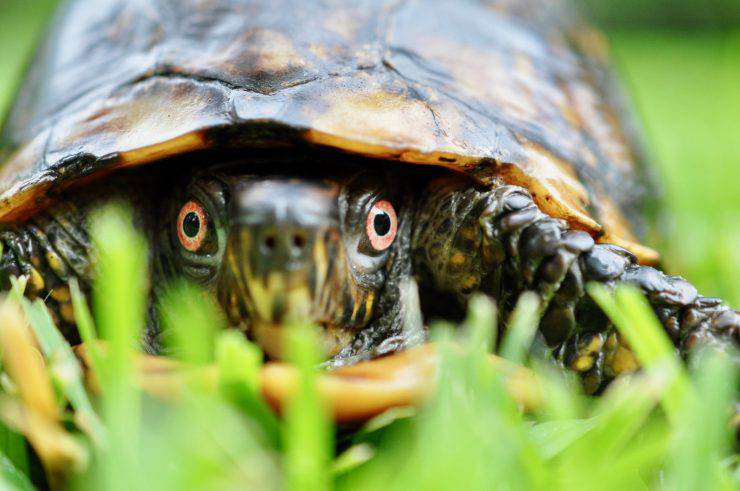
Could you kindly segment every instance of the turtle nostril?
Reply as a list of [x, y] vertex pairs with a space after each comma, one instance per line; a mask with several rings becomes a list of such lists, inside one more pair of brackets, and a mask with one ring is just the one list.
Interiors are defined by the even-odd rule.
[[263, 245], [266, 252], [271, 252], [275, 249], [277, 241], [276, 242], [276, 238], [274, 235], [270, 234], [270, 235], [265, 236], [263, 240]]
[[306, 243], [306, 239], [304, 235], [302, 234], [297, 233], [292, 235], [292, 243], [295, 249], [300, 250], [301, 250], [305, 247]]

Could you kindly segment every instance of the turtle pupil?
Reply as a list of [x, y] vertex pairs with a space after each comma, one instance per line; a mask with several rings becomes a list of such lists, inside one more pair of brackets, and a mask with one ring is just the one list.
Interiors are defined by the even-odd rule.
[[382, 213], [378, 213], [374, 218], [373, 224], [376, 234], [381, 237], [389, 233], [392, 224], [390, 216], [384, 212]]
[[184, 217], [182, 227], [183, 231], [188, 238], [193, 238], [197, 236], [200, 230], [200, 219], [195, 212], [190, 212]]

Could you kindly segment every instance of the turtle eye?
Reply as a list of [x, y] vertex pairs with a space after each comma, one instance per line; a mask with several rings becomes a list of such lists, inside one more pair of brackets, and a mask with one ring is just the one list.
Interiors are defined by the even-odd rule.
[[205, 210], [198, 202], [191, 200], [186, 203], [180, 210], [177, 223], [177, 227], [178, 237], [181, 244], [185, 249], [191, 252], [197, 252], [201, 247], [205, 238], [208, 224]]
[[366, 232], [372, 246], [376, 251], [382, 251], [390, 247], [396, 235], [398, 226], [396, 213], [392, 205], [387, 200], [380, 200], [373, 205], [367, 217], [366, 224]]

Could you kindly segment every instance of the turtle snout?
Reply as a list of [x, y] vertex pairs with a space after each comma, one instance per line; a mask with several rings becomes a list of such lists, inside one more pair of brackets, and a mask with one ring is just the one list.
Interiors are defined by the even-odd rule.
[[336, 196], [331, 187], [322, 182], [293, 179], [267, 179], [262, 181], [248, 181], [238, 188], [232, 204], [232, 236], [237, 235], [241, 237], [241, 253], [246, 256], [239, 259], [248, 261], [251, 272], [258, 279], [277, 274], [284, 277], [288, 288], [297, 281], [305, 281], [304, 275], [308, 273], [314, 265], [314, 246], [327, 229], [336, 228], [338, 222]]
[[235, 186], [232, 197], [229, 236], [225, 256], [221, 287], [233, 303], [242, 304], [251, 324], [264, 324], [279, 325], [291, 319], [314, 321], [317, 279], [325, 277], [327, 264], [326, 255], [326, 236], [338, 234], [337, 190], [325, 182], [293, 179], [266, 178], [262, 179], [249, 178]]
[[268, 220], [265, 225], [254, 227], [251, 234], [255, 241], [253, 254], [256, 268], [268, 272], [276, 272], [288, 274], [295, 273], [309, 268], [316, 235], [320, 232], [315, 228], [295, 220], [290, 223], [272, 223]]

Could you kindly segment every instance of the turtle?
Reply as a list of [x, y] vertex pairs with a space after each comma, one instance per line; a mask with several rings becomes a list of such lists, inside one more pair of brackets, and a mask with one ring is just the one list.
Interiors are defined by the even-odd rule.
[[217, 300], [231, 326], [242, 330], [272, 358], [280, 358], [283, 327], [297, 318], [321, 325], [328, 366], [336, 367], [391, 354], [424, 341], [429, 320], [460, 318], [470, 297], [482, 293], [495, 298], [503, 326], [521, 293], [532, 290], [539, 298], [537, 341], [557, 362], [579, 374], [588, 392], [595, 393], [616, 376], [638, 368], [633, 351], [586, 292], [586, 283], [631, 283], [642, 291], [682, 356], [698, 345], [738, 346], [740, 314], [718, 299], [703, 297], [687, 280], [661, 272], [658, 252], [644, 244], [654, 227], [659, 191], [628, 107], [610, 68], [604, 37], [565, 2], [546, 0], [356, 0], [101, 0], [64, 2], [33, 62], [0, 136], [0, 288], [9, 289], [12, 276], [27, 276], [26, 296], [44, 298], [70, 342], [78, 341], [67, 283], [73, 277], [88, 292], [95, 272], [87, 223], [93, 210], [108, 199], [125, 200], [150, 244], [151, 304], [143, 346], [155, 354], [164, 350], [156, 306], [164, 284], [178, 277], [196, 283]]

